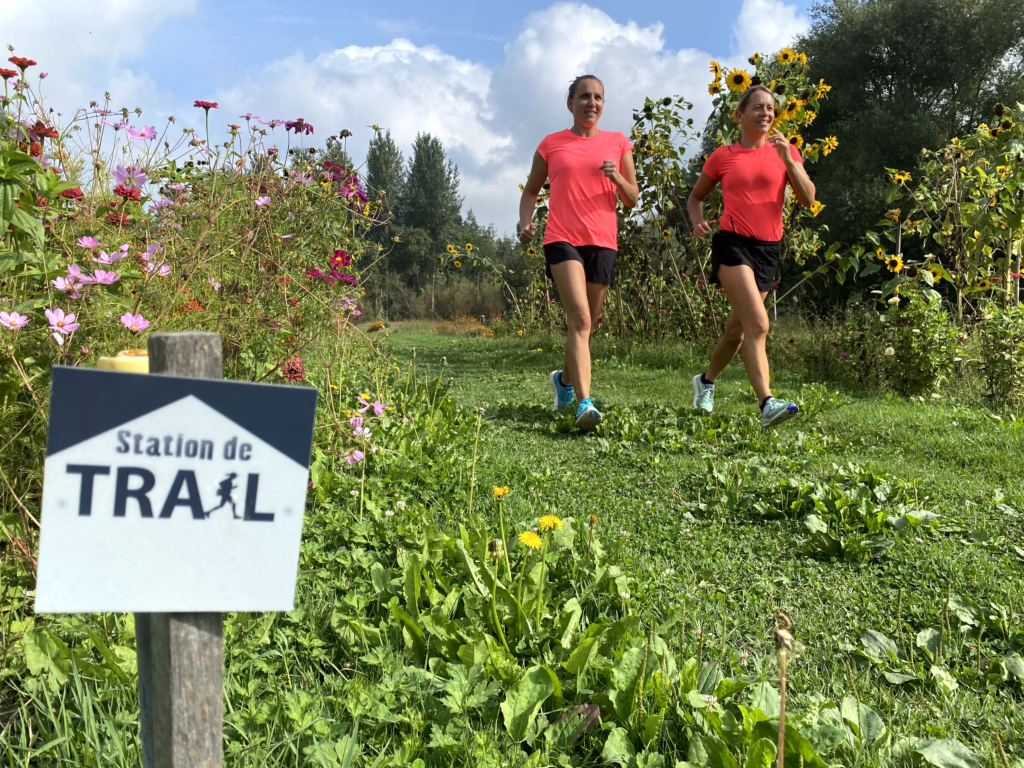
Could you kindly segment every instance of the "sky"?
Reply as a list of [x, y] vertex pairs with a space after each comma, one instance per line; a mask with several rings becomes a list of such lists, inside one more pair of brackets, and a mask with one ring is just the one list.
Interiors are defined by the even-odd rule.
[[158, 4], [127, 0], [41, 0], [37, 3], [0, 0], [0, 42], [13, 45], [16, 54], [38, 60], [47, 106], [66, 116], [109, 91], [115, 107], [142, 108], [140, 123], [162, 125], [171, 114], [181, 126], [203, 127], [203, 112], [192, 107], [194, 99], [217, 101], [221, 107], [211, 113], [211, 138], [245, 112], [277, 119], [304, 118], [315, 127], [317, 143], [345, 128], [353, 132], [347, 147], [356, 163], [363, 162], [373, 123], [389, 130], [407, 158], [417, 131], [437, 135], [460, 170], [465, 213], [472, 209], [479, 221], [507, 234], [515, 228], [519, 191], [542, 136], [572, 126], [564, 101], [567, 85], [577, 74], [596, 73], [606, 82], [606, 105], [601, 128], [629, 132], [632, 111], [647, 96], [681, 95], [694, 103], [695, 117], [710, 113], [708, 61], [741, 66], [755, 49], [764, 53], [783, 47], [808, 28], [809, 0], [722, 0], [626, 3], [468, 2], [461, 0], [374, 3], [318, 0], [163, 0]]

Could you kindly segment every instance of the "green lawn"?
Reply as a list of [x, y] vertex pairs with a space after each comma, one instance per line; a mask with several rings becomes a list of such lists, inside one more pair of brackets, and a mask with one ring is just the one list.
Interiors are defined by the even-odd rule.
[[[799, 651], [789, 673], [796, 705], [805, 706], [817, 693], [836, 700], [852, 692], [878, 711], [896, 739], [903, 736], [956, 737], [986, 755], [992, 746], [990, 732], [1000, 732], [1012, 762], [1024, 752], [1021, 680], [999, 678], [1000, 658], [1022, 650], [1021, 604], [1024, 598], [1020, 471], [1024, 433], [952, 398], [922, 402], [836, 391], [786, 370], [774, 371], [775, 393], [799, 401], [808, 414], [764, 435], [754, 420], [754, 400], [738, 360], [719, 381], [714, 418], [691, 413], [691, 378], [704, 362], [682, 345], [645, 347], [622, 341], [595, 341], [594, 397], [608, 418], [597, 435], [580, 436], [569, 429], [570, 417], [552, 412], [547, 373], [561, 365], [561, 339], [546, 337], [495, 339], [440, 336], [424, 324], [399, 324], [389, 339], [398, 362], [414, 357], [418, 369], [444, 370], [455, 398], [486, 411], [477, 472], [479, 490], [506, 484], [513, 490], [506, 511], [518, 531], [548, 509], [581, 519], [596, 513], [599, 527], [632, 577], [630, 603], [640, 614], [662, 619], [685, 604], [689, 626], [702, 628], [704, 656], [736, 664], [740, 658], [766, 658], [775, 613], [782, 608], [793, 619]], [[798, 518], [777, 519], [751, 511], [751, 499], [772, 500], [763, 490], [788, 478], [830, 480], [850, 463], [886, 477], [940, 519], [919, 529], [887, 534], [892, 546], [873, 557], [814, 557], [800, 550], [808, 531]], [[916, 658], [918, 680], [893, 685], [882, 674], [900, 665], [868, 662], [860, 639], [866, 629], [894, 638], [903, 655]], [[957, 690], [945, 690], [915, 640], [919, 632], [946, 624], [937, 667], [955, 677]], [[977, 637], [982, 613], [1000, 618], [982, 636], [979, 654]]]

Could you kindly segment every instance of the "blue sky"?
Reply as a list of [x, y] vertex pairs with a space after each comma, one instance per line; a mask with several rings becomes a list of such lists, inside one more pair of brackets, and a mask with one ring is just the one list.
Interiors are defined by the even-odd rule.
[[573, 76], [593, 71], [606, 81], [606, 106], [601, 128], [628, 132], [632, 110], [647, 96], [681, 95], [692, 101], [696, 118], [710, 110], [708, 62], [712, 57], [726, 66], [743, 66], [754, 49], [766, 54], [792, 42], [808, 25], [808, 0], [736, 0], [638, 3], [576, 2], [471, 2], [447, 0], [377, 4], [312, 0], [161, 0], [160, 4], [131, 0], [47, 0], [45, 24], [36, 3], [0, 2], [0, 42], [14, 44], [17, 53], [37, 60], [50, 77], [44, 83], [47, 105], [66, 116], [110, 91], [114, 107], [142, 108], [140, 123], [162, 127], [170, 114], [177, 118], [174, 127], [203, 128], [202, 113], [191, 106], [195, 99], [217, 101], [222, 106], [210, 114], [211, 139], [223, 140], [226, 125], [248, 111], [266, 118], [304, 118], [316, 127], [315, 143], [345, 127], [354, 133], [347, 146], [356, 163], [363, 160], [374, 122], [389, 130], [406, 153], [419, 131], [438, 135], [460, 170], [465, 207], [503, 233], [514, 229], [519, 185], [525, 178], [534, 149], [544, 135], [569, 126], [564, 91]]

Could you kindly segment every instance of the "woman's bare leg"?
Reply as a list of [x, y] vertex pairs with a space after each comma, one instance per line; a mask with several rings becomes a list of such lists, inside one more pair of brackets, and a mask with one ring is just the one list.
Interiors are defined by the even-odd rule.
[[569, 260], [549, 266], [558, 291], [567, 322], [567, 334], [562, 382], [573, 385], [578, 401], [590, 397], [591, 369], [589, 342], [592, 326], [588, 290], [583, 265], [578, 261]]
[[763, 303], [767, 293], [758, 290], [752, 269], [744, 265], [739, 266], [719, 266], [718, 277], [732, 308], [722, 338], [716, 346], [705, 374], [708, 380], [714, 381], [739, 351], [743, 360], [748, 378], [760, 403], [770, 396], [768, 363], [765, 348], [766, 337], [769, 329], [769, 318]]

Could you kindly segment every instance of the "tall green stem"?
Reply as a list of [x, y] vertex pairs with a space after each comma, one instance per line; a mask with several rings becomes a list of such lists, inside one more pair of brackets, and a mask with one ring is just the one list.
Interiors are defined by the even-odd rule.
[[[477, 450], [482, 419], [483, 409], [478, 409], [478, 416], [474, 446], [471, 474], [471, 481], [469, 503], [468, 515], [472, 516], [473, 501], [475, 485], [475, 470], [477, 458]], [[504, 544], [504, 535], [503, 538], [503, 546]]]
[[496, 603], [496, 594], [498, 579], [498, 569], [496, 565], [493, 574], [491, 611], [495, 627], [502, 644], [506, 652], [511, 653], [508, 645], [500, 622], [498, 618]]
[[551, 535], [548, 533], [544, 539], [542, 551], [541, 572], [538, 587], [536, 617], [536, 628], [539, 632], [540, 627], [542, 603], [542, 598], [544, 587], [544, 583], [546, 559], [546, 553]]
[[529, 555], [528, 549], [522, 560], [517, 592], [518, 609], [517, 612], [517, 633], [521, 638], [523, 633], [520, 619], [522, 612], [523, 580]]
[[500, 499], [498, 502], [499, 510], [499, 514], [500, 534], [502, 542], [503, 550], [506, 554], [505, 560], [506, 564], [506, 570], [509, 583], [510, 585], [512, 582], [512, 577], [510, 567], [509, 559], [507, 556], [508, 551], [505, 527], [503, 516], [503, 505]]

